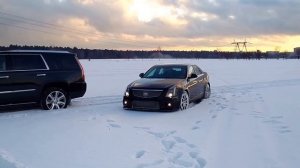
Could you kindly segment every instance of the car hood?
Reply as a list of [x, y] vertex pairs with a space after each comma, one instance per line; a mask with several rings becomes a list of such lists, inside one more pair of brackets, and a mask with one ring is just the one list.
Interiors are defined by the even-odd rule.
[[185, 79], [157, 79], [144, 78], [137, 80], [131, 84], [131, 87], [134, 88], [144, 88], [159, 89], [163, 89], [168, 88], [173, 86], [177, 86], [179, 87], [183, 85], [185, 81]]

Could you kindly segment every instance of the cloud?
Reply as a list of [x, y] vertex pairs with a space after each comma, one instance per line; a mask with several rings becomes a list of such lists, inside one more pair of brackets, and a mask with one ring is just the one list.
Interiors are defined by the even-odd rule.
[[[113, 48], [124, 47], [134, 45], [135, 42], [146, 46], [153, 47], [158, 45], [169, 46], [186, 46], [185, 44], [197, 47], [201, 45], [206, 47], [226, 41], [225, 39], [244, 38], [253, 38], [265, 36], [274, 36], [282, 35], [291, 36], [300, 34], [300, 24], [299, 20], [300, 16], [300, 1], [296, 0], [187, 0], [155, 0], [151, 1], [137, 0], [117, 0], [113, 1], [99, 0], [28, 0], [24, 1], [16, 0], [0, 1], [0, 11], [19, 16], [52, 24], [58, 27], [70, 27], [73, 29], [63, 31], [59, 28], [48, 28], [42, 27], [32, 24], [28, 24], [29, 20], [18, 21], [14, 16], [5, 15], [0, 17], [0, 32], [5, 38], [0, 38], [0, 44], [19, 42], [43, 43], [48, 42], [52, 44], [66, 43], [75, 45], [96, 47], [107, 46]], [[190, 42], [194, 39], [214, 39], [209, 43], [204, 42], [204, 40], [193, 40], [197, 42]], [[143, 2], [133, 10], [132, 9], [136, 2]], [[75, 33], [74, 29], [87, 33]], [[21, 27], [33, 30], [31, 31], [22, 29]], [[40, 31], [45, 31], [51, 33], [44, 33]], [[123, 37], [131, 37], [129, 40]], [[80, 41], [76, 42], [77, 37]], [[19, 32], [18, 36], [15, 35]]]

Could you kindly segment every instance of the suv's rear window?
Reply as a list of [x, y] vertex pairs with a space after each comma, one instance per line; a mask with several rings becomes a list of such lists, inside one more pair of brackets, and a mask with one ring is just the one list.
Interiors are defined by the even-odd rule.
[[48, 65], [50, 69], [55, 70], [69, 70], [80, 69], [80, 68], [76, 59], [75, 55], [67, 54], [68, 55], [64, 54], [57, 55], [59, 54], [54, 55], [50, 55], [44, 55], [44, 59], [45, 58]]
[[10, 70], [38, 70], [47, 69], [45, 64], [41, 56], [39, 55], [31, 55], [22, 54], [18, 55], [7, 55], [8, 61], [8, 65], [7, 69]]

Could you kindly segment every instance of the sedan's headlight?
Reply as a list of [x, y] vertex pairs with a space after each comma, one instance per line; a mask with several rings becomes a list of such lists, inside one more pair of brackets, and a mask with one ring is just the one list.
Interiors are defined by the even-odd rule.
[[129, 97], [130, 96], [129, 92], [129, 88], [127, 88], [124, 94], [125, 97]]
[[175, 86], [173, 87], [172, 87], [167, 91], [166, 96], [167, 97], [171, 98], [175, 96], [176, 96], [176, 86]]

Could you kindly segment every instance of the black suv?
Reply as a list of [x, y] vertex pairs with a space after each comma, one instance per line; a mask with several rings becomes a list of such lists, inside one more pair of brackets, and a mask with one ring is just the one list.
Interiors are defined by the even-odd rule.
[[75, 54], [63, 51], [48, 51], [26, 50], [16, 50], [12, 51], [4, 51], [0, 52], [0, 106], [18, 105], [38, 103], [43, 109], [48, 110], [66, 108], [72, 98], [82, 97], [86, 91], [86, 83], [83, 69]]

